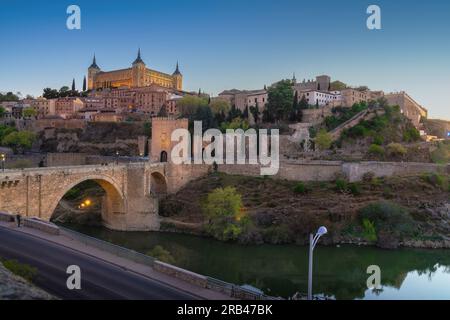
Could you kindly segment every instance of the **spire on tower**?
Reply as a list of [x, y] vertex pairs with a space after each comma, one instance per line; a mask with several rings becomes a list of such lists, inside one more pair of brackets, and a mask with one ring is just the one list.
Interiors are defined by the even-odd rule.
[[96, 63], [96, 57], [94, 52], [93, 61], [90, 67], [88, 68], [93, 68], [100, 69]]
[[174, 75], [179, 75], [177, 74], [181, 75], [181, 73], [179, 69], [179, 65], [178, 60], [176, 64], [176, 69], [173, 74]]
[[137, 57], [133, 63], [134, 64], [141, 63], [145, 64], [141, 58], [140, 48], [138, 49], [138, 53]]

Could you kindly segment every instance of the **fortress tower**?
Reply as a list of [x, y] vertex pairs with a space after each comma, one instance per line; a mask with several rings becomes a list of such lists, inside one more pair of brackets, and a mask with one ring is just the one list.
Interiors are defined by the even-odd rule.
[[92, 90], [94, 87], [94, 79], [96, 74], [100, 72], [101, 72], [101, 70], [96, 63], [96, 58], [94, 53], [93, 61], [89, 68], [88, 69], [88, 90]]
[[171, 142], [171, 135], [174, 130], [180, 128], [188, 129], [188, 119], [185, 118], [181, 119], [175, 119], [168, 117], [156, 117], [152, 119], [152, 131], [150, 157], [150, 162], [170, 162], [170, 154], [172, 150], [173, 146], [177, 144], [177, 142]]

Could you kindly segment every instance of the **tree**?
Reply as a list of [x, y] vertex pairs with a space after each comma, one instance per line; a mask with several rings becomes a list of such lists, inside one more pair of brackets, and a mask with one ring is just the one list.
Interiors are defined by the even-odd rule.
[[197, 107], [196, 113], [190, 118], [191, 122], [194, 121], [202, 121], [202, 128], [203, 132], [207, 130], [208, 129], [213, 128], [217, 126], [216, 122], [211, 110], [208, 106], [202, 106], [198, 108]]
[[59, 97], [59, 93], [58, 90], [49, 88], [44, 88], [43, 91], [43, 97], [47, 99], [54, 99]]
[[228, 113], [231, 108], [230, 104], [227, 100], [221, 99], [213, 99], [209, 104], [209, 105], [211, 109], [214, 114], [219, 114], [217, 113], [223, 112]]
[[330, 83], [330, 91], [340, 91], [347, 88], [347, 85], [344, 83], [340, 81], [335, 81]]
[[14, 131], [5, 136], [2, 141], [2, 144], [12, 148], [15, 153], [22, 152], [22, 154], [25, 150], [30, 149], [35, 139], [35, 135], [31, 132], [27, 131]]
[[86, 78], [84, 75], [83, 84], [83, 88], [82, 86], [83, 92], [85, 92], [87, 87], [86, 86]]
[[256, 123], [258, 123], [260, 114], [258, 103], [255, 104], [257, 105], [250, 107], [250, 111], [252, 115], [255, 122]]
[[59, 93], [59, 97], [65, 97], [69, 96], [70, 92], [69, 87], [65, 86], [64, 86], [60, 88]]
[[234, 105], [233, 105], [228, 113], [226, 120], [229, 122], [230, 122], [234, 119], [238, 117], [242, 117], [242, 111], [239, 109]]
[[151, 122], [146, 121], [143, 125], [144, 135], [151, 138], [152, 129]]
[[249, 115], [249, 108], [247, 105], [242, 115], [244, 119], [248, 119]]
[[166, 106], [164, 105], [162, 105], [157, 115], [159, 117], [166, 117], [168, 116]]
[[1, 144], [4, 138], [4, 137], [13, 132], [17, 131], [14, 127], [7, 125], [0, 125], [0, 142]]
[[315, 143], [319, 148], [321, 150], [325, 150], [330, 148], [332, 143], [332, 138], [330, 134], [324, 129], [321, 129], [317, 134], [315, 139]]
[[237, 129], [243, 129], [244, 131], [248, 129], [249, 128], [249, 124], [248, 121], [243, 119], [239, 117], [237, 117], [230, 122], [223, 122], [221, 126], [221, 130], [224, 131], [228, 129], [236, 130]]
[[76, 90], [75, 85], [75, 80], [73, 77], [72, 85], [72, 89], [70, 90], [75, 91]]
[[2, 118], [6, 112], [6, 111], [1, 105], [0, 107], [0, 118]]
[[224, 112], [225, 111], [220, 111], [222, 112], [219, 112], [214, 115], [215, 119], [216, 122], [219, 127], [224, 121], [225, 123], [226, 117], [226, 116]]
[[189, 118], [193, 116], [196, 112], [199, 107], [208, 106], [207, 100], [205, 98], [189, 95], [184, 96], [184, 97], [177, 101], [177, 108], [179, 108], [181, 116]]
[[269, 111], [266, 111], [272, 115], [276, 120], [284, 120], [288, 118], [290, 113], [292, 109], [294, 93], [293, 95], [292, 83], [291, 80], [282, 80], [272, 85], [268, 90], [268, 101], [266, 109]]
[[17, 101], [19, 100], [19, 96], [18, 95], [13, 93], [14, 92], [8, 92], [5, 94], [0, 93], [0, 102], [3, 101]]
[[35, 109], [31, 107], [26, 107], [28, 108], [24, 108], [23, 113], [23, 117], [27, 118], [31, 118], [36, 116], [37, 114], [36, 110]]
[[298, 105], [300, 110], [307, 109], [309, 108], [309, 105], [305, 96], [303, 94], [302, 97], [300, 100], [299, 105]]
[[292, 121], [297, 121], [299, 116], [298, 113], [300, 112], [301, 114], [301, 110], [299, 110], [298, 92], [296, 91], [295, 91], [292, 108], [291, 112], [289, 116], [289, 120]]
[[273, 115], [269, 110], [267, 107], [263, 110], [262, 115], [262, 121], [266, 123], [273, 123], [275, 121], [275, 117]]
[[207, 198], [203, 207], [203, 212], [209, 223], [206, 226], [206, 231], [214, 237], [220, 240], [235, 240], [242, 233], [243, 229], [248, 222], [248, 218], [244, 215], [242, 210], [243, 206], [241, 195], [237, 193], [236, 189], [232, 187], [225, 187], [216, 189], [209, 193]]

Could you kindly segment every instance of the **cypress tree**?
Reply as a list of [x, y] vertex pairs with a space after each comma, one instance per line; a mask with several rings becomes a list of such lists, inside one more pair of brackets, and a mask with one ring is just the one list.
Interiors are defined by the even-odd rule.
[[73, 77], [72, 86], [72, 91], [75, 91], [75, 80]]
[[248, 119], [249, 117], [249, 109], [248, 104], [244, 110], [243, 114], [243, 118], [245, 119]]
[[84, 75], [83, 84], [83, 92], [87, 91], [86, 90], [86, 78]]

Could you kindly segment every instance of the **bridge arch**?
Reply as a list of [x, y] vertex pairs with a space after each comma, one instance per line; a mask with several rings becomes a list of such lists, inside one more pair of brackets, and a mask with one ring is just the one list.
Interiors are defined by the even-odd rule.
[[155, 171], [150, 174], [150, 195], [151, 195], [158, 198], [167, 195], [168, 190], [166, 177], [161, 173], [159, 171]]
[[111, 178], [105, 175], [94, 174], [96, 175], [90, 175], [84, 176], [60, 187], [60, 192], [59, 192], [53, 196], [53, 200], [46, 211], [49, 221], [52, 216], [56, 208], [68, 191], [83, 182], [88, 181], [94, 181], [105, 191], [105, 195], [102, 201], [102, 211], [101, 213], [103, 222], [105, 226], [115, 228], [117, 224], [121, 224], [120, 220], [123, 216], [126, 210], [126, 199], [123, 194], [119, 185]]

